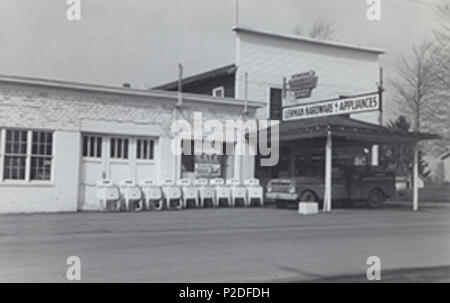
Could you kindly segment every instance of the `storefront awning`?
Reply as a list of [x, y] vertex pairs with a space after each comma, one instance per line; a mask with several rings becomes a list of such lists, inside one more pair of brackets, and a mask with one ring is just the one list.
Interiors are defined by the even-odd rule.
[[[413, 143], [422, 140], [440, 138], [436, 135], [427, 133], [405, 132], [394, 130], [390, 128], [353, 119], [346, 116], [332, 116], [328, 117], [324, 117], [284, 122], [280, 122], [279, 127], [279, 141], [287, 141], [325, 137], [330, 129], [333, 137], [342, 137], [351, 140], [369, 142], [378, 144], [387, 143]], [[270, 132], [270, 128], [259, 132]]]

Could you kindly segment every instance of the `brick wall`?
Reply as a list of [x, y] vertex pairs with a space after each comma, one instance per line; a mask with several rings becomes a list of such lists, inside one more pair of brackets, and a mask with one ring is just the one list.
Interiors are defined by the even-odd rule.
[[[53, 180], [44, 184], [12, 182], [0, 181], [0, 213], [38, 212], [75, 211], [80, 208], [80, 170], [81, 132], [96, 132], [129, 135], [147, 135], [159, 138], [160, 150], [160, 162], [158, 175], [162, 178], [174, 177], [175, 159], [170, 150], [171, 139], [170, 128], [175, 117], [191, 121], [195, 111], [202, 112], [203, 119], [216, 119], [220, 121], [241, 118], [243, 107], [231, 105], [192, 101], [187, 101], [178, 113], [174, 114], [176, 99], [169, 99], [162, 97], [128, 95], [124, 94], [99, 92], [11, 83], [0, 82], [0, 128], [45, 129], [54, 131]], [[252, 176], [252, 163], [244, 163], [244, 169]], [[254, 115], [254, 109], [249, 113]]]

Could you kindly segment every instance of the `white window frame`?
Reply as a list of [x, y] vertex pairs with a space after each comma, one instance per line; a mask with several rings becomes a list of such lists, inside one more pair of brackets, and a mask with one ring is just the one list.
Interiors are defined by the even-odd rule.
[[[81, 154], [82, 158], [86, 160], [86, 159], [94, 161], [101, 161], [101, 160], [103, 156], [105, 145], [104, 147], [104, 142], [105, 138], [102, 136], [97, 134], [93, 134], [87, 133], [89, 134], [82, 134], [81, 150]], [[93, 138], [91, 137], [95, 138], [95, 145], [96, 143], [94, 155], [95, 154], [96, 155], [98, 150], [98, 146], [97, 141], [98, 138], [101, 138], [101, 150], [100, 157], [94, 156], [90, 156], [90, 146], [91, 146], [90, 142], [90, 138]], [[88, 156], [83, 156], [84, 148], [84, 138], [88, 136], [87, 155]]]
[[[0, 184], [19, 185], [33, 185], [40, 184], [49, 185], [53, 184], [54, 180], [55, 154], [55, 133], [53, 130], [33, 129], [7, 128], [1, 128], [0, 131]], [[26, 131], [27, 135], [26, 139], [27, 143], [26, 149], [25, 172], [25, 179], [5, 179], [4, 173], [4, 169], [6, 150], [6, 134], [7, 130], [18, 131]], [[51, 158], [50, 179], [46, 180], [31, 180], [31, 158], [33, 157], [32, 152], [32, 136], [33, 132], [50, 132], [52, 135], [52, 142], [51, 155], [46, 157]]]
[[[134, 157], [136, 162], [139, 163], [143, 162], [148, 163], [155, 162], [155, 155], [156, 141], [154, 138], [136, 137], [132, 142], [135, 146], [134, 153]], [[149, 148], [148, 152], [150, 155], [150, 148], [152, 145], [152, 157], [150, 158], [138, 158], [137, 156], [138, 144], [138, 140], [141, 140], [141, 142], [148, 142], [148, 148]], [[141, 147], [141, 155], [143, 151], [143, 144]]]
[[[225, 97], [225, 90], [224, 86], [218, 86], [220, 87], [216, 87], [212, 89], [212, 95], [213, 97], [217, 97], [221, 98]], [[218, 92], [221, 92], [221, 96], [218, 96]]]
[[[126, 162], [131, 160], [133, 150], [134, 150], [131, 145], [132, 139], [132, 137], [120, 135], [118, 136], [109, 136], [109, 144], [107, 152], [108, 153], [108, 157], [111, 162]], [[118, 140], [118, 139], [122, 140], [121, 149], [121, 156], [120, 158], [116, 156], [114, 157], [111, 156], [111, 153], [112, 139]], [[115, 142], [114, 151], [117, 156], [119, 150], [118, 145], [116, 140]], [[125, 149], [124, 144], [125, 141], [127, 141], [127, 156], [125, 159], [124, 154]]]

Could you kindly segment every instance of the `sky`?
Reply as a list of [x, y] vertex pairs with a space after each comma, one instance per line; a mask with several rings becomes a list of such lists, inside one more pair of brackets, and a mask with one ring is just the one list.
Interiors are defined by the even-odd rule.
[[[155, 86], [176, 79], [178, 62], [183, 63], [186, 76], [234, 62], [235, 48], [235, 38], [231, 29], [235, 24], [235, 0], [81, 0], [81, 21], [68, 21], [66, 15], [68, 6], [65, 0], [0, 0], [0, 74], [26, 76], [119, 86], [126, 82], [140, 88]], [[432, 29], [436, 27], [430, 5], [439, 0], [381, 0], [381, 21], [370, 21], [365, 17], [369, 5], [363, 0], [240, 0], [239, 11], [239, 25], [291, 34], [295, 26], [300, 25], [307, 29], [319, 18], [334, 23], [338, 39], [342, 42], [381, 48], [388, 52], [379, 60], [385, 71], [385, 80], [388, 88], [390, 79], [396, 77], [392, 62], [398, 55], [409, 52], [413, 44], [418, 44], [424, 39], [432, 39]]]

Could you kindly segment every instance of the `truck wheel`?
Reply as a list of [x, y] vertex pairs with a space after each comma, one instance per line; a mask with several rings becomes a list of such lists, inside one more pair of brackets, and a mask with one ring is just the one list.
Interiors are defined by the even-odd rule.
[[302, 193], [300, 198], [300, 202], [318, 202], [315, 193], [309, 190], [307, 190]]
[[376, 189], [371, 191], [367, 200], [367, 203], [370, 208], [379, 208], [382, 204], [384, 200], [384, 196], [382, 192], [380, 190]]
[[318, 205], [319, 210], [321, 210], [323, 207], [323, 200], [320, 200], [316, 194], [312, 191], [311, 190], [307, 190], [303, 192], [300, 197], [300, 202], [316, 202]]

